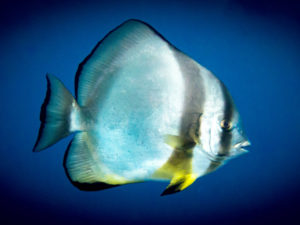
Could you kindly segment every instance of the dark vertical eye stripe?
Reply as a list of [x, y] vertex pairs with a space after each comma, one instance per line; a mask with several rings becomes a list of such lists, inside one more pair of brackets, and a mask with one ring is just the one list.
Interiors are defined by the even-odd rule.
[[[233, 112], [234, 108], [232, 98], [229, 93], [224, 84], [220, 81], [220, 86], [222, 91], [224, 102], [223, 120], [228, 121], [232, 121], [233, 117]], [[222, 130], [221, 137], [220, 145], [220, 149], [218, 153], [221, 156], [226, 155], [229, 153], [231, 145], [232, 139], [232, 132], [224, 130]]]

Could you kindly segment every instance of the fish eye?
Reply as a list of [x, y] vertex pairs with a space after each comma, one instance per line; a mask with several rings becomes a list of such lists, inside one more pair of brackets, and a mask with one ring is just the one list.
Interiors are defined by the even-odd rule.
[[232, 123], [230, 121], [222, 120], [220, 124], [222, 128], [223, 129], [227, 131], [230, 131], [232, 128]]

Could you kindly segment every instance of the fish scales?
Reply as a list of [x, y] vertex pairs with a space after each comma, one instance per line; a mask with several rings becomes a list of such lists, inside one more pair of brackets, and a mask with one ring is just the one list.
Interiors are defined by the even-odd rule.
[[75, 186], [82, 190], [99, 190], [125, 184], [156, 180], [169, 180], [170, 183], [162, 195], [172, 194], [183, 190], [194, 182], [197, 178], [215, 170], [232, 158], [247, 151], [243, 148], [250, 144], [243, 130], [239, 114], [225, 85], [208, 70], [176, 48], [149, 25], [139, 20], [128, 20], [106, 35], [77, 68], [75, 89], [76, 99], [72, 96], [59, 79], [47, 73], [48, 88], [47, 95], [41, 110], [41, 125], [34, 151], [40, 151], [49, 147], [75, 131], [75, 135], [65, 154], [64, 166], [68, 177]]

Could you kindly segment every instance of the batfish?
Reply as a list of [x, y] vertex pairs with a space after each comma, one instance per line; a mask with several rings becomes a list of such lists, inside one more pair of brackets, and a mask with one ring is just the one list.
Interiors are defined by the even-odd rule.
[[171, 194], [184, 190], [198, 178], [215, 170], [226, 163], [230, 159], [248, 151], [243, 148], [251, 144], [243, 130], [241, 119], [231, 96], [223, 83], [208, 70], [175, 47], [153, 28], [142, 21], [132, 19], [125, 22], [107, 34], [78, 67], [75, 80], [75, 98], [71, 94], [57, 77], [47, 74], [47, 94], [41, 109], [41, 125], [36, 143], [33, 149], [34, 153], [45, 149], [73, 133], [74, 137], [69, 145], [65, 155], [64, 166], [67, 175], [72, 183], [81, 190], [99, 190], [126, 184], [148, 181], [170, 181], [162, 195]]

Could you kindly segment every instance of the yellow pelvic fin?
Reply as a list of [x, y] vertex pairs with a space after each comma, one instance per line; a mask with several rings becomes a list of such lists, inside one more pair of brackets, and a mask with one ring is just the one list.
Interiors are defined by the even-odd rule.
[[158, 169], [152, 176], [154, 177], [152, 178], [165, 179], [171, 179], [177, 174], [191, 174], [192, 172], [192, 165], [193, 149], [189, 149], [184, 151], [175, 149], [172, 153], [170, 157], [163, 166]]
[[161, 195], [161, 196], [166, 195], [167, 195], [182, 191], [183, 190], [189, 186], [196, 180], [197, 176], [194, 174], [187, 174], [183, 175], [178, 175], [174, 176], [170, 183]]
[[190, 140], [186, 139], [188, 138], [172, 135], [166, 135], [165, 138], [165, 143], [172, 147], [174, 149], [171, 155], [164, 165], [157, 170], [153, 175], [153, 178], [162, 179], [171, 179], [177, 174], [191, 174], [192, 172], [192, 166], [193, 148], [196, 144]]
[[197, 178], [196, 174], [193, 174], [192, 167], [193, 150], [196, 143], [190, 139], [185, 137], [178, 136], [172, 135], [165, 135], [165, 143], [172, 147], [174, 150], [169, 158], [164, 165], [160, 168], [153, 174], [153, 178], [164, 179], [171, 179], [170, 183], [166, 189], [162, 194], [163, 195], [172, 194], [183, 190], [193, 183]]

